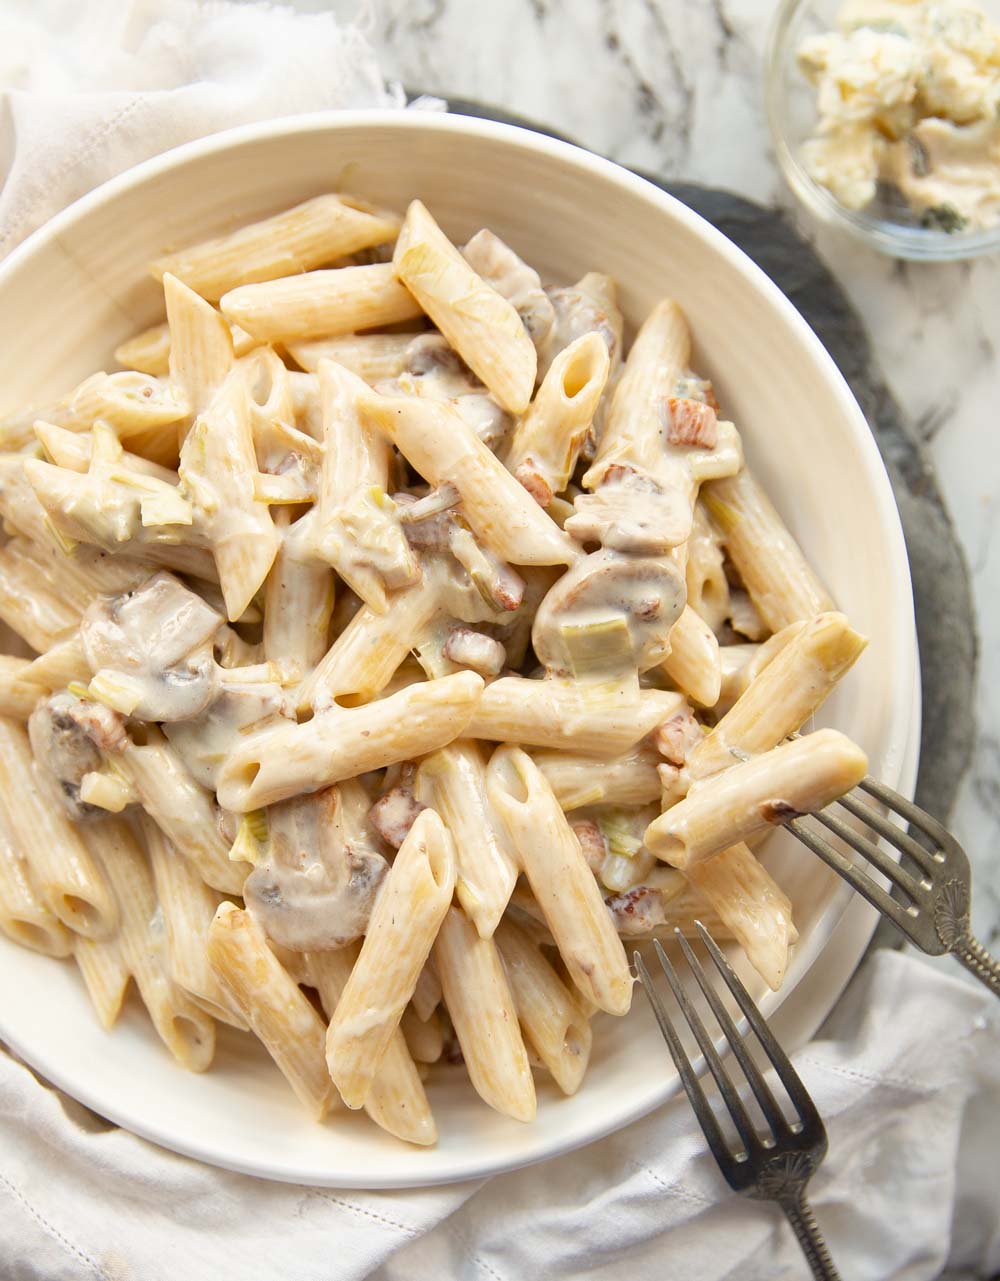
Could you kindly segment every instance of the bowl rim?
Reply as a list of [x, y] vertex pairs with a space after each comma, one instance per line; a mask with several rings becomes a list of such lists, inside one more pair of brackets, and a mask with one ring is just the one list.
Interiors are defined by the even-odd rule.
[[948, 233], [930, 228], [911, 227], [846, 207], [808, 173], [789, 141], [781, 121], [780, 98], [786, 61], [788, 56], [791, 24], [796, 14], [815, 0], [782, 0], [771, 19], [764, 52], [764, 101], [769, 130], [779, 167], [790, 189], [808, 211], [826, 225], [846, 230], [876, 250], [888, 256], [915, 262], [948, 262], [964, 260], [1000, 252], [1000, 225], [973, 232]]
[[[758, 291], [764, 301], [793, 327], [836, 401], [855, 458], [871, 478], [889, 566], [890, 617], [897, 619], [894, 650], [886, 657], [893, 674], [893, 706], [902, 710], [889, 732], [898, 745], [886, 781], [910, 796], [915, 782], [920, 720], [918, 665], [911, 582], [901, 523], [886, 469], [865, 418], [842, 373], [804, 317], [756, 263], [707, 220], [658, 186], [616, 163], [576, 145], [514, 125], [453, 114], [382, 108], [308, 113], [243, 125], [184, 143], [123, 171], [84, 195], [33, 232], [0, 263], [0, 299], [8, 277], [76, 221], [128, 191], [167, 172], [217, 153], [281, 136], [334, 133], [362, 128], [461, 134], [516, 147], [569, 165], [629, 192], [656, 207], [658, 214], [684, 225]], [[350, 1179], [338, 1174], [321, 1181], [313, 1168], [226, 1160], [207, 1142], [181, 1142], [154, 1116], [141, 1118], [78, 1085], [67, 1067], [44, 1061], [4, 1031], [10, 1046], [55, 1085], [128, 1130], [159, 1145], [211, 1164], [263, 1178], [354, 1188], [429, 1186], [484, 1176], [528, 1165], [598, 1140], [644, 1116], [667, 1100], [679, 1087], [677, 1076], [665, 1073], [662, 1080], [635, 1091], [613, 1118], [594, 1118], [584, 1134], [575, 1131], [548, 1142], [542, 1151], [519, 1149], [496, 1156], [439, 1160], [434, 1171], [384, 1176], [362, 1171]], [[822, 926], [797, 946], [802, 969], [795, 986], [770, 994], [762, 1004], [768, 1018], [816, 971], [821, 952], [836, 951], [845, 914], [858, 904], [848, 884], [836, 884]], [[878, 917], [872, 914], [851, 934], [852, 966], [824, 987], [821, 1012], [811, 1008], [799, 1022], [808, 1037], [832, 1007], [864, 950]]]

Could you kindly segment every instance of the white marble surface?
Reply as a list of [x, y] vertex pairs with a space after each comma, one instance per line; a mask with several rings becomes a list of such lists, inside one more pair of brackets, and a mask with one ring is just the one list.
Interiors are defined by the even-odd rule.
[[962, 787], [952, 824], [976, 865], [974, 924], [987, 945], [1000, 939], [1000, 440], [996, 422], [1000, 393], [1000, 257], [962, 264], [921, 266], [893, 262], [835, 232], [818, 228], [798, 209], [773, 160], [762, 103], [762, 53], [773, 7], [769, 0], [374, 0], [371, 37], [388, 75], [429, 92], [477, 99], [539, 121], [622, 163], [691, 181], [725, 187], [765, 203], [787, 207], [830, 264], [869, 327], [885, 377], [916, 434], [925, 441], [967, 556], [973, 580], [981, 642], [979, 687], [980, 739], [972, 767]]

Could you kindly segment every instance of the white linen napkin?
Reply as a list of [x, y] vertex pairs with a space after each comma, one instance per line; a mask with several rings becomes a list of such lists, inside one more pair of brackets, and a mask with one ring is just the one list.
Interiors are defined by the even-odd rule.
[[[177, 1281], [327, 1281], [518, 1280], [593, 1277], [761, 1281], [806, 1275], [794, 1239], [776, 1211], [731, 1196], [714, 1166], [685, 1099], [677, 1099], [654, 1116], [579, 1153], [495, 1179], [423, 1191], [358, 1193], [270, 1184], [206, 1167], [165, 1152], [99, 1119], [0, 1050], [0, 1276], [6, 1281]], [[361, 30], [339, 25], [330, 13], [299, 15], [280, 7], [209, 0], [0, 1], [0, 257], [57, 210], [114, 173], [180, 142], [245, 121], [321, 108], [402, 105], [399, 90], [386, 87]], [[813, 1184], [814, 1202], [843, 1273], [860, 1281], [924, 1281], [949, 1266], [983, 1278], [1000, 1270], [1000, 1193], [994, 1176], [1000, 1144], [1000, 1007], [985, 993], [913, 958], [882, 952], [859, 974], [823, 1034], [795, 1059], [829, 1126], [831, 1152]]]
[[[268, 1183], [213, 1169], [161, 1150], [107, 1123], [37, 1079], [21, 1064], [0, 1054], [0, 1275], [13, 1281], [77, 1281], [84, 1276], [110, 1281], [360, 1281], [524, 1281], [528, 1278], [651, 1281], [776, 1281], [808, 1275], [796, 1243], [779, 1210], [732, 1195], [716, 1169], [685, 1098], [675, 1099], [651, 1117], [580, 1152], [493, 1179], [418, 1191], [353, 1192]], [[1000, 1267], [1000, 1190], [996, 1177], [1000, 1135], [1000, 1006], [988, 993], [922, 960], [882, 950], [857, 974], [824, 1034], [795, 1056], [796, 1065], [827, 1122], [831, 1152], [810, 1186], [813, 1204], [843, 1276], [858, 1281], [929, 1281], [950, 1266], [958, 1277], [992, 1277]]]

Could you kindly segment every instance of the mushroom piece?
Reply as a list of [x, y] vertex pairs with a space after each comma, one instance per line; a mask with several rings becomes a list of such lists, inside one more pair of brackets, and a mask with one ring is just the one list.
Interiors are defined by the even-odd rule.
[[274, 805], [268, 809], [268, 856], [250, 874], [242, 888], [246, 905], [271, 940], [292, 951], [330, 951], [344, 947], [364, 935], [379, 888], [388, 870], [388, 862], [379, 850], [365, 818], [371, 802], [361, 785], [354, 781]]
[[85, 655], [93, 673], [110, 689], [119, 709], [145, 721], [168, 722], [187, 720], [200, 714], [214, 698], [219, 689], [219, 676], [212, 652], [213, 639], [225, 620], [200, 597], [167, 572], [156, 573], [136, 590], [112, 598], [102, 597], [93, 602], [81, 619], [81, 637]]
[[687, 597], [683, 575], [672, 561], [625, 556], [603, 549], [582, 558], [555, 583], [539, 606], [532, 631], [532, 641], [536, 656], [550, 674], [611, 678], [654, 667], [669, 654], [669, 632], [682, 610]]
[[106, 815], [106, 810], [80, 800], [80, 786], [85, 775], [101, 770], [104, 752], [117, 753], [125, 745], [126, 739], [122, 718], [109, 708], [63, 691], [39, 703], [28, 720], [28, 731], [34, 757], [40, 773], [71, 818], [79, 821]]

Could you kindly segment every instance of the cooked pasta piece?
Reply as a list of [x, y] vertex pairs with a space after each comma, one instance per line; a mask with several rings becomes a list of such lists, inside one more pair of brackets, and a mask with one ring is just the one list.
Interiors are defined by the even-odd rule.
[[12, 821], [10, 800], [0, 789], [0, 929], [13, 941], [45, 955], [65, 958], [72, 951], [74, 938], [54, 912], [42, 901], [31, 881], [25, 855], [20, 847], [16, 829]]
[[[383, 1053], [365, 1103], [365, 1110], [375, 1123], [399, 1139], [419, 1145], [431, 1145], [437, 1141], [437, 1129], [424, 1088], [403, 1032], [398, 1027], [393, 1032]], [[318, 991], [328, 1018], [332, 1019], [359, 955], [360, 943], [341, 949], [309, 954], [310, 978]]]
[[284, 346], [294, 361], [307, 373], [318, 373], [321, 362], [328, 360], [345, 368], [370, 384], [398, 377], [406, 367], [406, 356], [415, 337], [414, 333], [359, 333], [340, 336], [286, 342]]
[[597, 758], [574, 752], [542, 749], [531, 753], [564, 810], [568, 812], [586, 806], [606, 804], [622, 806], [647, 804], [660, 798], [661, 785], [657, 770], [658, 759], [654, 752], [641, 749], [606, 758]]
[[772, 632], [776, 632], [792, 623], [834, 609], [832, 599], [807, 562], [798, 544], [751, 473], [744, 467], [736, 476], [711, 481], [703, 491], [704, 504], [720, 532], [727, 551], [740, 574], [760, 617]]
[[194, 416], [207, 409], [233, 366], [234, 350], [230, 327], [220, 313], [179, 279], [168, 272], [162, 276], [170, 337], [168, 366], [171, 385], [176, 388]]
[[553, 497], [565, 489], [574, 470], [582, 445], [591, 426], [607, 381], [610, 365], [607, 345], [598, 333], [591, 331], [577, 339], [560, 353], [553, 362], [531, 404], [519, 423], [503, 457], [508, 468], [542, 507], [548, 507]]
[[431, 809], [421, 811], [399, 850], [374, 909], [358, 960], [345, 986], [329, 1026], [326, 1052], [329, 1071], [345, 1103], [354, 1109], [363, 1106], [369, 1096], [382, 1057], [408, 1003], [452, 899], [456, 876], [454, 845], [440, 817]]
[[27, 659], [0, 654], [0, 715], [16, 720], [26, 721], [38, 700], [45, 692], [45, 687], [32, 678], [32, 662]]
[[510, 920], [504, 920], [497, 931], [496, 941], [513, 996], [523, 1034], [528, 1044], [535, 1050], [563, 1093], [571, 1095], [578, 1089], [588, 1064], [592, 1040], [592, 1030], [579, 1005], [531, 938]]
[[132, 976], [117, 937], [97, 941], [74, 935], [72, 954], [79, 970], [92, 1005], [103, 1028], [108, 1031], [113, 1027], [121, 1011]]
[[670, 652], [662, 665], [667, 676], [698, 705], [709, 708], [715, 706], [720, 696], [722, 679], [720, 649], [717, 639], [708, 625], [689, 604], [682, 611], [669, 636]]
[[78, 831], [62, 810], [53, 805], [37, 774], [28, 737], [22, 724], [0, 717], [0, 791], [5, 796], [12, 841], [27, 870], [28, 878], [46, 907], [69, 929], [92, 939], [108, 938], [117, 927], [119, 915], [115, 898], [99, 866], [90, 855]]
[[531, 889], [542, 910], [574, 985], [600, 1008], [617, 1015], [626, 1013], [630, 1007], [632, 982], [625, 954], [607, 913], [596, 882], [584, 858], [580, 846], [553, 793], [537, 765], [520, 748], [500, 747], [491, 758], [487, 774], [487, 795], [507, 829]]
[[225, 380], [206, 411], [197, 420], [183, 443], [179, 468], [182, 488], [191, 497], [192, 518], [203, 532], [214, 557], [230, 621], [239, 620], [264, 581], [277, 554], [280, 539], [266, 504], [258, 501], [255, 491], [256, 459], [251, 431], [247, 390], [240, 371], [234, 370]]
[[683, 870], [708, 858], [726, 848], [803, 813], [821, 809], [856, 785], [867, 772], [867, 759], [863, 751], [838, 731], [823, 730], [778, 747], [714, 775], [693, 787], [685, 799], [658, 817], [646, 831], [646, 844], [658, 857]]
[[514, 305], [478, 275], [444, 234], [420, 200], [413, 200], [409, 207], [394, 250], [393, 265], [396, 274], [459, 355], [507, 410], [519, 414], [528, 407], [538, 370], [536, 350]]
[[125, 966], [132, 975], [158, 1035], [177, 1061], [190, 1071], [205, 1071], [211, 1063], [215, 1047], [215, 1023], [169, 977], [167, 959], [157, 933], [155, 917], [157, 903], [149, 861], [128, 824], [120, 819], [106, 818], [87, 825], [82, 831], [92, 858], [102, 867], [120, 906], [120, 926], [117, 940]]
[[447, 910], [434, 945], [434, 957], [445, 1001], [472, 1084], [481, 1098], [497, 1111], [518, 1121], [531, 1122], [536, 1114], [536, 1096], [526, 1049], [519, 1029], [518, 1014], [495, 942], [481, 936], [459, 907]]
[[270, 1054], [302, 1104], [319, 1121], [336, 1101], [324, 1058], [325, 1025], [314, 1007], [268, 946], [266, 937], [249, 913], [228, 902], [221, 903], [210, 927], [207, 948], [209, 962], [239, 1011]]
[[411, 397], [381, 396], [369, 390], [359, 402], [362, 419], [390, 439], [418, 472], [432, 485], [452, 484], [460, 495], [466, 519], [487, 546], [503, 559], [518, 565], [572, 564], [580, 554], [580, 548], [545, 513], [455, 410], [444, 402]]
[[144, 815], [140, 824], [151, 865], [159, 907], [162, 913], [170, 978], [203, 1009], [216, 1019], [246, 1031], [248, 1025], [209, 965], [207, 947], [210, 925], [224, 896], [205, 883], [191, 864], [179, 854], [153, 820]]
[[220, 306], [227, 319], [261, 341], [279, 341], [345, 334], [414, 319], [421, 315], [421, 308], [410, 292], [397, 280], [391, 264], [377, 264], [314, 271], [232, 289], [221, 297]]
[[485, 688], [465, 732], [470, 737], [550, 748], [566, 748], [597, 757], [628, 751], [665, 720], [686, 706], [683, 695], [654, 689], [643, 689], [636, 693], [618, 686], [587, 687], [572, 681], [553, 679], [541, 681], [512, 676], [494, 681]]
[[691, 778], [700, 778], [772, 748], [807, 721], [861, 654], [868, 641], [850, 627], [845, 615], [827, 612], [807, 622], [746, 687], [740, 698], [688, 757], [687, 766]]
[[260, 731], [230, 753], [218, 774], [218, 798], [223, 807], [242, 813], [304, 792], [313, 792], [341, 780], [430, 752], [459, 736], [467, 725], [483, 690], [482, 678], [468, 671], [411, 686], [380, 700], [355, 708], [332, 707], [303, 725], [282, 725]]
[[150, 271], [159, 280], [170, 272], [203, 297], [213, 302], [237, 286], [295, 275], [365, 248], [392, 240], [400, 229], [398, 216], [351, 196], [328, 194], [314, 198], [285, 211], [169, 255], [153, 263]]
[[466, 913], [484, 939], [492, 936], [507, 906], [518, 872], [504, 832], [493, 814], [486, 796], [486, 767], [478, 745], [471, 740], [459, 740], [425, 758], [416, 776], [415, 793], [420, 802], [436, 810], [451, 833], [455, 843], [457, 863], [456, 895]]

